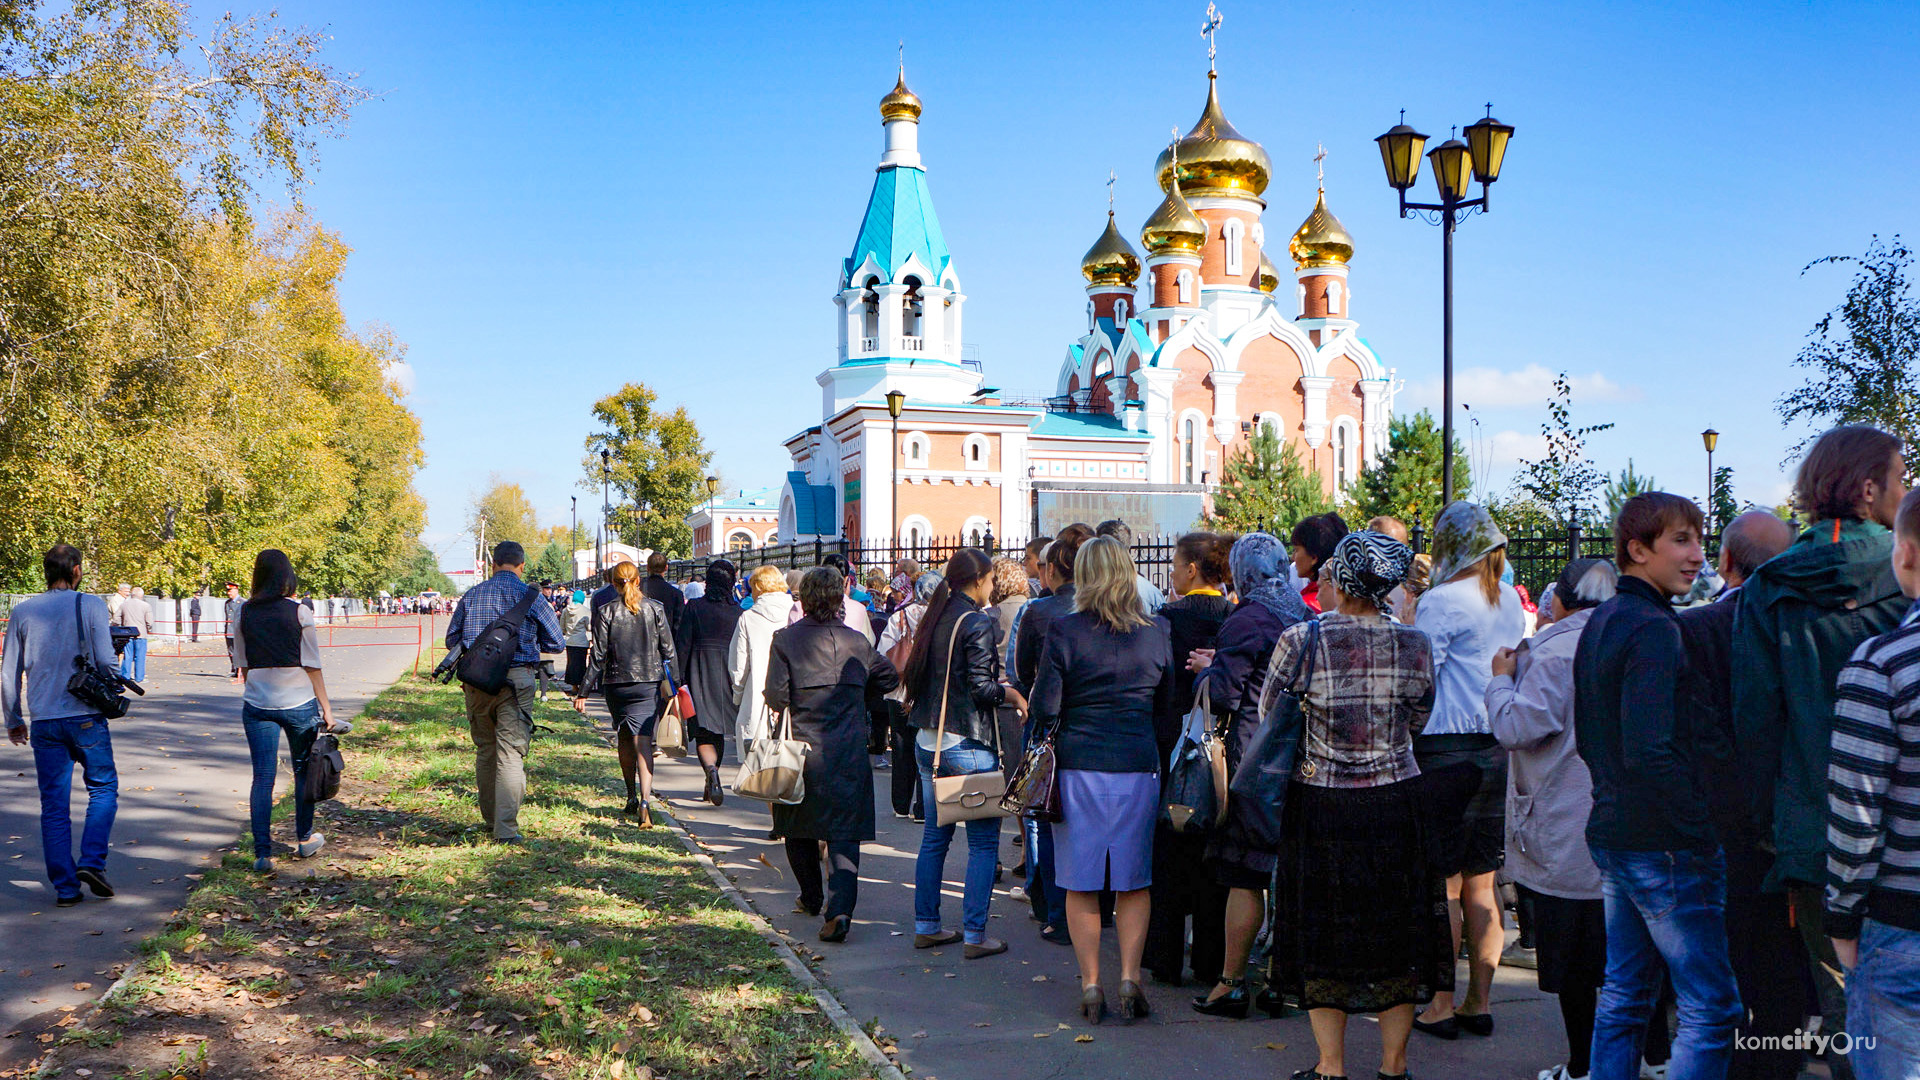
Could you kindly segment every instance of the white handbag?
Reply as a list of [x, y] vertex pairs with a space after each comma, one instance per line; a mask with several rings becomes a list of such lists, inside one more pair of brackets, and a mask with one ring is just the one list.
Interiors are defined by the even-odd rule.
[[939, 690], [942, 696], [932, 766], [935, 778], [933, 784], [935, 824], [942, 827], [963, 821], [1008, 816], [1008, 811], [1001, 806], [1007, 790], [1005, 776], [999, 765], [1000, 752], [996, 723], [995, 728], [995, 768], [986, 772], [943, 777], [939, 775], [951, 682], [951, 667], [958, 634], [966, 618], [963, 614], [955, 623], [950, 639], [946, 665]]
[[804, 741], [792, 739], [791, 710], [776, 720], [768, 736], [754, 740], [739, 769], [733, 787], [737, 795], [779, 805], [796, 805], [803, 801], [805, 794], [804, 764], [811, 747]]

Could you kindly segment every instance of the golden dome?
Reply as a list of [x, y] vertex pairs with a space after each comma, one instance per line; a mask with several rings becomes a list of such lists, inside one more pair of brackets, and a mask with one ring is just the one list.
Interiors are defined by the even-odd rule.
[[1084, 256], [1081, 265], [1082, 272], [1090, 284], [1130, 286], [1137, 280], [1141, 267], [1140, 259], [1133, 248], [1117, 229], [1114, 214], [1110, 209], [1108, 222], [1104, 231]]
[[1274, 293], [1280, 281], [1278, 271], [1266, 253], [1262, 250], [1260, 259], [1257, 283], [1260, 290], [1267, 293]]
[[[1244, 137], [1225, 118], [1218, 101], [1216, 75], [1210, 71], [1207, 103], [1197, 124], [1178, 144], [1178, 156], [1181, 178], [1187, 189], [1203, 195], [1222, 195], [1256, 198], [1268, 187], [1271, 160], [1261, 145]], [[1169, 187], [1174, 159], [1171, 152], [1163, 150], [1156, 163], [1156, 173], [1163, 190]]]
[[1353, 253], [1353, 240], [1342, 224], [1327, 208], [1323, 189], [1319, 194], [1314, 209], [1289, 241], [1288, 250], [1298, 268], [1344, 265], [1348, 263]]
[[1151, 254], [1174, 252], [1198, 254], [1209, 236], [1208, 226], [1193, 211], [1181, 193], [1180, 186], [1176, 182], [1168, 191], [1165, 199], [1142, 227], [1141, 241]]
[[904, 82], [904, 70], [902, 69], [895, 87], [880, 102], [880, 111], [884, 122], [899, 119], [907, 119], [917, 121], [922, 112], [921, 100], [907, 88]]

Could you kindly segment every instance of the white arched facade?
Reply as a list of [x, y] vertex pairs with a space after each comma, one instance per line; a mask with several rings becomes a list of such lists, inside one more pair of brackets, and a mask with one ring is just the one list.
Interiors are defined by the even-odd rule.
[[900, 455], [902, 468], [923, 470], [930, 467], [931, 441], [926, 433], [917, 431], [907, 433], [901, 437]]
[[967, 471], [984, 472], [988, 470], [991, 462], [991, 442], [985, 434], [976, 432], [966, 436], [962, 445], [963, 464]]

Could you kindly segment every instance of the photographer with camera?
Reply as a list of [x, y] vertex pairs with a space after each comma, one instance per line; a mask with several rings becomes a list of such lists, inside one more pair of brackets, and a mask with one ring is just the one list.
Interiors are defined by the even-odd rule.
[[[41, 799], [41, 832], [46, 865], [60, 908], [80, 904], [83, 884], [101, 899], [115, 894], [103, 871], [117, 807], [118, 784], [107, 720], [126, 714], [110, 636], [108, 605], [98, 597], [80, 593], [82, 553], [70, 544], [55, 544], [42, 559], [47, 591], [14, 605], [6, 632], [0, 672], [0, 707], [13, 745], [32, 745]], [[77, 868], [73, 852], [69, 806], [74, 765], [81, 766], [89, 797]], [[22, 709], [32, 722], [30, 735]]]

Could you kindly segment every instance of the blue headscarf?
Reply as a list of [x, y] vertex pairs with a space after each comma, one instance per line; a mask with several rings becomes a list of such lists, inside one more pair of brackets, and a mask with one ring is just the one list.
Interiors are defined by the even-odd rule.
[[1229, 569], [1241, 603], [1258, 603], [1288, 624], [1311, 618], [1311, 613], [1300, 596], [1291, 586], [1287, 571], [1290, 559], [1286, 545], [1276, 537], [1264, 532], [1251, 532], [1236, 540], [1229, 552]]

